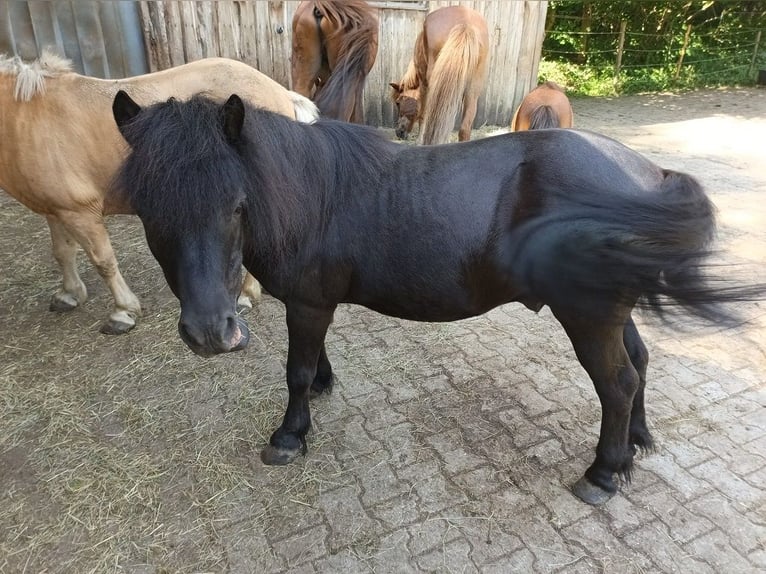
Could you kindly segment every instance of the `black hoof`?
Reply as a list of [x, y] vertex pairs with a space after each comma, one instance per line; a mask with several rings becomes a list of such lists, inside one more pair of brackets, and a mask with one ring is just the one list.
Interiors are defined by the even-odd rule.
[[286, 465], [294, 461], [303, 449], [299, 448], [295, 449], [288, 449], [276, 447], [272, 445], [268, 445], [260, 452], [260, 457], [263, 463], [267, 465]]
[[126, 333], [132, 329], [136, 325], [122, 322], [114, 321], [111, 320], [101, 326], [100, 331], [102, 334], [113, 335], [121, 335]]
[[585, 502], [592, 505], [599, 505], [605, 503], [614, 496], [615, 492], [609, 492], [589, 481], [586, 477], [582, 477], [572, 487], [573, 493], [579, 498]]
[[55, 297], [51, 299], [49, 306], [49, 310], [53, 312], [57, 312], [62, 313], [71, 311], [77, 308], [78, 304]]

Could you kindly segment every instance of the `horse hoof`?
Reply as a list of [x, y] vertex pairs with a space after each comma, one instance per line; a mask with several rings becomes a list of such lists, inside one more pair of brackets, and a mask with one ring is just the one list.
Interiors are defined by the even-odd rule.
[[111, 335], [121, 335], [126, 333], [132, 329], [135, 325], [135, 323], [128, 323], [120, 321], [109, 320], [101, 326], [100, 331], [102, 334]]
[[250, 298], [246, 296], [242, 295], [238, 297], [237, 304], [237, 313], [245, 313], [253, 309], [253, 304]]
[[79, 304], [77, 300], [73, 297], [71, 295], [62, 293], [60, 294], [54, 295], [49, 304], [49, 310], [55, 312], [68, 312], [74, 310]]
[[609, 492], [594, 484], [584, 477], [582, 477], [573, 485], [572, 489], [574, 494], [583, 501], [592, 505], [599, 505], [605, 503], [614, 496], [615, 492]]
[[263, 463], [267, 465], [286, 465], [294, 461], [302, 450], [298, 449], [286, 449], [275, 447], [272, 445], [268, 445], [260, 452], [260, 457]]

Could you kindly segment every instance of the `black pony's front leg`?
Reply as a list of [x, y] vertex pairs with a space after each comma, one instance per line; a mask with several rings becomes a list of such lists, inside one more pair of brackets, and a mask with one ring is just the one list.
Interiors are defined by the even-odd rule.
[[579, 361], [592, 379], [602, 407], [601, 429], [595, 459], [582, 478], [574, 485], [573, 490], [578, 497], [590, 504], [600, 504], [612, 497], [618, 488], [613, 475], [618, 474], [629, 480], [632, 466], [634, 450], [629, 441], [629, 430], [635, 395], [640, 386], [639, 375], [623, 342], [624, 324], [617, 318], [599, 322], [584, 317], [572, 318], [553, 311], [564, 327], [572, 343]]
[[261, 453], [261, 459], [267, 465], [281, 465], [290, 463], [301, 453], [306, 454], [305, 437], [311, 427], [309, 404], [310, 388], [321, 370], [323, 388], [329, 387], [332, 379], [332, 372], [324, 350], [324, 341], [327, 330], [332, 320], [334, 309], [316, 309], [300, 305], [287, 304], [287, 320], [289, 343], [286, 373], [289, 395], [288, 404], [282, 424], [271, 436], [270, 443]]

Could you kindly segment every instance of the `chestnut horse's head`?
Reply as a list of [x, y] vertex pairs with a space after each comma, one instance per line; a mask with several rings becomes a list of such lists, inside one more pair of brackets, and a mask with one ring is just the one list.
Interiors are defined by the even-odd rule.
[[420, 92], [419, 88], [414, 88], [408, 89], [403, 87], [404, 84], [390, 83], [392, 90], [391, 97], [397, 109], [397, 118], [395, 130], [396, 136], [401, 139], [406, 139], [413, 128], [415, 123], [420, 120], [420, 106], [419, 104]]

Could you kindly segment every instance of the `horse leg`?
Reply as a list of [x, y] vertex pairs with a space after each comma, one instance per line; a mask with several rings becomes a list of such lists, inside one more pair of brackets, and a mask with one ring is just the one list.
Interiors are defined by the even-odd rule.
[[477, 111], [477, 96], [470, 94], [464, 98], [463, 105], [463, 114], [458, 136], [458, 141], [466, 141], [470, 140], [472, 127]]
[[51, 235], [52, 251], [62, 273], [62, 289], [55, 293], [51, 300], [49, 307], [51, 311], [63, 312], [72, 310], [87, 300], [87, 290], [78, 273], [76, 261], [77, 243], [64, 226], [52, 217], [47, 218]]
[[639, 375], [629, 356], [623, 341], [624, 324], [615, 319], [599, 324], [590, 319], [575, 317], [553, 312], [566, 330], [579, 361], [592, 379], [602, 407], [602, 416], [600, 433], [595, 460], [573, 487], [574, 494], [589, 504], [601, 504], [613, 496], [617, 489], [614, 477], [615, 472], [629, 480], [633, 457], [633, 450], [629, 445], [629, 431], [630, 417], [639, 383]]
[[257, 280], [248, 272], [246, 272], [242, 285], [240, 294], [237, 301], [237, 308], [239, 312], [252, 309], [253, 305], [253, 302], [259, 300], [261, 296], [261, 287]]
[[82, 247], [99, 274], [107, 285], [113, 296], [115, 303], [115, 309], [110, 315], [109, 320], [101, 326], [100, 331], [105, 334], [122, 334], [135, 327], [135, 319], [142, 313], [139, 300], [127, 285], [119, 270], [118, 264], [105, 227], [100, 216], [71, 213], [59, 215], [59, 220]]
[[[265, 464], [274, 465], [290, 464], [301, 451], [304, 455], [307, 449], [305, 437], [311, 426], [309, 399], [311, 385], [319, 376], [327, 377], [328, 371], [331, 380], [331, 372], [327, 358], [323, 352], [325, 335], [333, 317], [334, 309], [316, 309], [300, 305], [287, 304], [287, 322], [289, 342], [286, 375], [289, 394], [288, 403], [282, 424], [271, 436], [270, 442], [261, 453], [261, 459]], [[320, 363], [322, 370], [320, 374]]]
[[331, 393], [333, 387], [334, 379], [331, 365], [327, 357], [324, 344], [323, 343], [320, 353], [318, 361], [316, 374], [310, 388], [310, 398], [315, 398], [325, 392]]
[[644, 394], [646, 382], [646, 374], [648, 363], [648, 352], [631, 317], [626, 324], [623, 334], [623, 341], [631, 361], [639, 376], [639, 385], [634, 397], [631, 412], [629, 428], [629, 443], [635, 451], [636, 447], [643, 450], [651, 450], [653, 446], [653, 439], [647, 427], [646, 422], [644, 403]]

